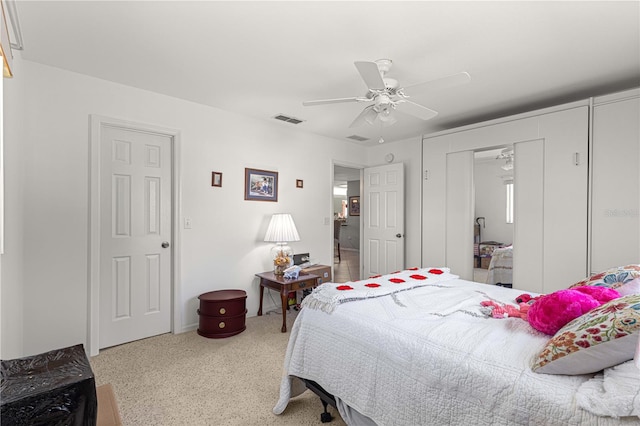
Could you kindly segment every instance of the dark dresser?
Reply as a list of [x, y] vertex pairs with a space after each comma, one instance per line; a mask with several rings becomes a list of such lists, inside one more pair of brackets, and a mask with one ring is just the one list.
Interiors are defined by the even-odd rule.
[[95, 426], [97, 419], [97, 399], [94, 375], [82, 344], [77, 345], [23, 358], [1, 361], [1, 376], [0, 395], [1, 415], [0, 422], [2, 426], [47, 425]]
[[202, 294], [198, 297], [200, 305], [198, 310], [199, 318], [199, 327], [197, 331], [199, 335], [209, 338], [226, 338], [240, 333], [246, 329], [245, 322], [247, 310], [246, 309], [246, 292], [242, 290], [218, 290]]

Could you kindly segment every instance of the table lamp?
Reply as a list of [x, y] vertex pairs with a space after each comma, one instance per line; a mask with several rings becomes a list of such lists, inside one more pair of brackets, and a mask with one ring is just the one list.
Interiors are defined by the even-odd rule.
[[276, 246], [271, 249], [271, 258], [273, 261], [275, 275], [283, 275], [285, 270], [293, 264], [293, 251], [286, 243], [300, 240], [295, 224], [290, 214], [274, 214], [271, 219], [264, 240], [266, 242], [276, 242]]

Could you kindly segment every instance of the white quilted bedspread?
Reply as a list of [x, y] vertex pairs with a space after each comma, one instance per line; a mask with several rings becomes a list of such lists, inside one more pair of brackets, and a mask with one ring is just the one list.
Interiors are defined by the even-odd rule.
[[638, 418], [618, 420], [594, 415], [578, 407], [575, 398], [576, 390], [593, 376], [558, 376], [533, 373], [530, 368], [533, 358], [549, 339], [518, 318], [496, 319], [486, 317], [479, 312], [480, 301], [489, 299], [512, 304], [521, 291], [470, 282], [459, 279], [381, 297], [341, 304], [330, 314], [310, 308], [302, 309], [292, 329], [285, 360], [279, 401], [272, 411], [277, 414], [283, 413], [290, 399], [304, 391], [304, 385], [295, 376], [312, 380], [353, 408], [372, 419], [378, 425], [579, 425], [637, 423]]
[[503, 248], [498, 248], [493, 251], [487, 275], [486, 284], [492, 284], [502, 283], [505, 284], [513, 284], [513, 247], [505, 247]]

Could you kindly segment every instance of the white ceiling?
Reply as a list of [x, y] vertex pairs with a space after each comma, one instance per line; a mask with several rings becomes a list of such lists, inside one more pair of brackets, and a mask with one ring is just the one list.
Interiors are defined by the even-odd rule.
[[[24, 42], [22, 58], [266, 120], [285, 126], [295, 125], [271, 119], [280, 113], [304, 120], [296, 129], [343, 140], [354, 134], [371, 139], [364, 144], [376, 144], [380, 136], [391, 141], [628, 88], [640, 86], [640, 1], [469, 2], [399, 1], [310, 2], [302, 1], [269, 2], [223, 1], [78, 1], [62, 2], [18, 1], [16, 5]], [[473, 78], [468, 85], [425, 93], [410, 99], [438, 111], [440, 115], [426, 122], [403, 115], [395, 125], [384, 128], [368, 125], [349, 129], [349, 125], [367, 104], [349, 103], [309, 107], [302, 106], [303, 100], [363, 96], [367, 90], [353, 63], [381, 58], [394, 60], [389, 76], [406, 86], [466, 71]]]

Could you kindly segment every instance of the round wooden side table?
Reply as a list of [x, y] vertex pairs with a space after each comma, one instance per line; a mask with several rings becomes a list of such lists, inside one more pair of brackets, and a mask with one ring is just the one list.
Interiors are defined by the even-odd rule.
[[226, 338], [240, 333], [246, 329], [245, 321], [247, 312], [246, 307], [246, 292], [242, 290], [219, 290], [201, 294], [198, 298], [200, 301], [200, 308], [198, 309], [199, 319], [199, 327], [197, 331], [199, 335], [209, 338]]

